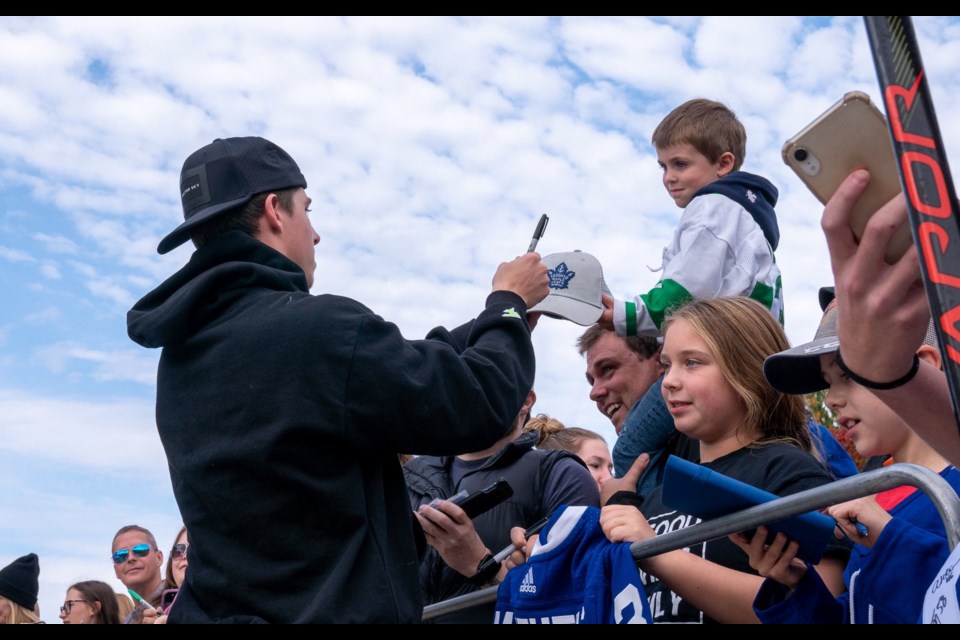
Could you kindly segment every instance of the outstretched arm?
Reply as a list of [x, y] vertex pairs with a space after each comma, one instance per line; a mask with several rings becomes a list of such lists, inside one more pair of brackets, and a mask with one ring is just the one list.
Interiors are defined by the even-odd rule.
[[[835, 280], [838, 309], [838, 333], [843, 361], [849, 369], [870, 380], [881, 382], [897, 380], [909, 371], [915, 354], [923, 339], [929, 320], [929, 308], [920, 271], [916, 247], [912, 247], [893, 265], [883, 261], [887, 246], [895, 230], [908, 219], [905, 199], [900, 194], [872, 215], [858, 244], [849, 225], [853, 205], [863, 192], [870, 179], [869, 172], [858, 170], [846, 179], [825, 207], [821, 223], [827, 240]], [[944, 373], [922, 361], [917, 374], [909, 383], [890, 390], [870, 390], [882, 401], [898, 414], [912, 429], [952, 463], [960, 465], [960, 437]]]

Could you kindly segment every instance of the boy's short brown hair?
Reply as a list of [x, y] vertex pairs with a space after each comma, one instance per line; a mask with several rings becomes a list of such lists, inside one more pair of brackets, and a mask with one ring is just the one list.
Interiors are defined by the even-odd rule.
[[734, 171], [739, 170], [745, 157], [746, 149], [746, 131], [732, 110], [722, 103], [706, 99], [699, 98], [690, 100], [677, 107], [666, 116], [655, 129], [651, 140], [657, 149], [684, 143], [691, 145], [713, 163], [717, 161], [724, 152], [731, 152], [734, 156]]

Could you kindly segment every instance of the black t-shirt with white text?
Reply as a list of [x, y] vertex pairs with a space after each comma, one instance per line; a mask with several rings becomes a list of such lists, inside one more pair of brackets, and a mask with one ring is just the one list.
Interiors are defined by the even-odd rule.
[[[743, 448], [703, 465], [715, 471], [782, 497], [832, 482], [833, 478], [814, 457], [791, 445], [779, 443]], [[656, 577], [640, 570], [641, 580], [645, 587], [654, 623], [714, 623], [715, 621], [684, 601], [679, 595], [671, 591]], [[658, 487], [648, 497], [642, 506], [642, 512], [657, 535], [679, 530], [698, 524], [701, 519], [664, 506], [662, 502], [662, 487]], [[717, 564], [753, 575], [758, 575], [749, 565], [748, 556], [727, 538], [723, 537], [706, 543], [700, 543], [684, 549]], [[849, 554], [848, 544], [830, 542], [827, 555]]]

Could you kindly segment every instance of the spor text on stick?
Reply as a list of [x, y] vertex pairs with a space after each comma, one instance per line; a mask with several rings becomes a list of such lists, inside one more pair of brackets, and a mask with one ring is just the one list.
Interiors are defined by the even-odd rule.
[[920, 258], [921, 271], [942, 354], [955, 417], [960, 429], [960, 348], [960, 330], [956, 325], [960, 316], [960, 277], [956, 276], [960, 255], [960, 213], [956, 208], [957, 196], [950, 173], [926, 75], [910, 16], [863, 16], [887, 115], [887, 121], [900, 171], [901, 186], [907, 198], [909, 219]]
[[542, 214], [535, 229], [529, 246], [527, 252], [532, 252], [535, 250], [539, 240], [543, 235], [549, 220], [547, 214]]

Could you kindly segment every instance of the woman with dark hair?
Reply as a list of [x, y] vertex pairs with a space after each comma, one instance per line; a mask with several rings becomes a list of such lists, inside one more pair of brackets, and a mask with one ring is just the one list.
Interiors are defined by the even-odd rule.
[[182, 585], [187, 565], [187, 551], [189, 546], [186, 528], [184, 525], [179, 531], [175, 539], [175, 542], [169, 554], [164, 577], [164, 590], [178, 589]]
[[187, 556], [189, 545], [186, 527], [182, 526], [176, 537], [175, 542], [169, 554], [164, 576], [163, 589], [160, 606], [162, 610], [154, 609], [144, 610], [142, 624], [164, 624], [177, 592], [183, 583], [188, 562]]
[[120, 624], [119, 609], [115, 594], [111, 586], [101, 581], [92, 580], [75, 583], [67, 589], [65, 602], [60, 609], [60, 619], [65, 624]]

